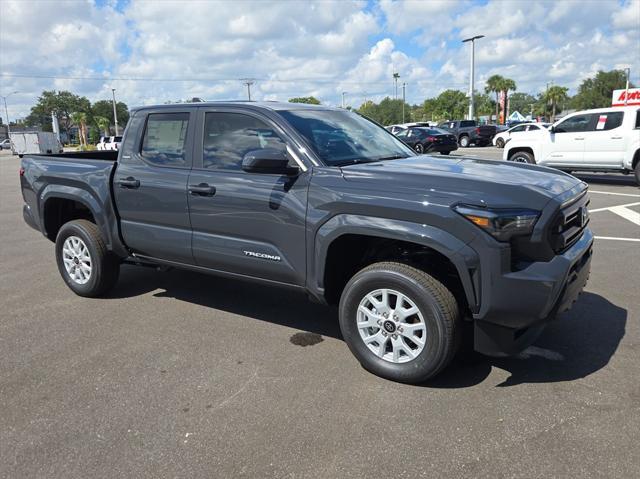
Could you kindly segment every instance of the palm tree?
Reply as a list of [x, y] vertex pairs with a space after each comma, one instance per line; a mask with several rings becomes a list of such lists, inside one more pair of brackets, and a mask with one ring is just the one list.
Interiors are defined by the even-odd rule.
[[83, 112], [75, 112], [70, 114], [71, 121], [78, 127], [78, 131], [80, 146], [81, 150], [85, 148], [87, 144], [86, 135], [86, 126], [87, 114]]
[[555, 122], [556, 108], [558, 104], [567, 100], [568, 98], [568, 88], [555, 85], [550, 87], [544, 95], [546, 103], [551, 102], [552, 106], [552, 110], [551, 123]]
[[499, 107], [500, 109], [499, 95], [503, 88], [502, 86], [505, 79], [501, 76], [496, 74], [489, 77], [486, 82], [485, 91], [487, 94], [491, 93], [495, 93], [496, 97], [496, 122], [500, 121], [499, 120]]
[[504, 112], [504, 116], [503, 120], [506, 124], [508, 113], [508, 91], [516, 91], [516, 84], [514, 80], [508, 78], [504, 78], [502, 82], [502, 90], [504, 94], [504, 106], [503, 110]]
[[109, 136], [110, 121], [108, 118], [101, 116], [95, 116], [94, 120], [99, 130], [103, 131], [104, 132], [104, 136]]

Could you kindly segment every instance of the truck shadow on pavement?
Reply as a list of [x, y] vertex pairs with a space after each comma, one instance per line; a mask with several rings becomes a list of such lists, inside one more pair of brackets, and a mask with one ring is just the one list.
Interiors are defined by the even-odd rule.
[[603, 185], [626, 186], [636, 187], [637, 185], [633, 172], [627, 175], [617, 174], [593, 174], [576, 172], [572, 175], [574, 176], [590, 185]]
[[617, 306], [598, 294], [583, 292], [571, 310], [561, 315], [547, 326], [535, 343], [517, 356], [500, 358], [485, 357], [475, 353], [470, 353], [458, 359], [439, 376], [424, 386], [444, 388], [462, 388], [472, 386], [481, 382], [489, 375], [494, 366], [508, 372], [512, 375], [497, 387], [505, 387], [528, 383], [545, 383], [571, 381], [585, 377], [596, 372], [606, 366], [615, 353], [625, 333], [627, 318], [627, 310]]
[[[437, 377], [421, 386], [429, 388], [462, 388], [471, 387], [484, 381], [495, 367], [509, 372], [511, 376], [497, 387], [504, 387], [527, 383], [544, 383], [570, 381], [585, 377], [605, 367], [616, 351], [625, 333], [627, 310], [613, 304], [600, 295], [584, 292], [571, 310], [549, 324], [532, 347], [515, 357], [493, 358], [470, 352], [463, 353]], [[138, 296], [152, 292], [154, 297], [167, 297], [238, 315], [237, 321], [259, 320], [326, 337], [341, 339], [336, 309], [312, 303], [300, 292], [178, 270], [163, 273], [139, 267], [123, 267], [120, 282], [108, 297], [125, 298]]]

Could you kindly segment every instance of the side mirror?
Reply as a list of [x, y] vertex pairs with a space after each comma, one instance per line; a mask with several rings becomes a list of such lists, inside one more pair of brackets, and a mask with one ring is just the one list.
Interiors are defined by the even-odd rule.
[[549, 132], [552, 133], [556, 133], [555, 126], [553, 125], [552, 124], [549, 128]]
[[288, 155], [282, 150], [271, 148], [265, 148], [263, 149], [253, 150], [246, 153], [243, 158], [242, 164], [242, 168], [245, 172], [256, 173], [270, 174], [291, 175], [295, 175], [299, 173], [299, 168], [290, 166]]

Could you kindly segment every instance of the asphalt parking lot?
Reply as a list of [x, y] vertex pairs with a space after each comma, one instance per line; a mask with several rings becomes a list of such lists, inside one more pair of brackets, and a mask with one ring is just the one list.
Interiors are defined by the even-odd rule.
[[[2, 152], [0, 168], [0, 477], [229, 477], [397, 477], [640, 477], [640, 300], [638, 294], [640, 263], [640, 191], [631, 176], [585, 175], [591, 191], [591, 224], [597, 238], [589, 285], [572, 310], [550, 325], [534, 346], [517, 357], [496, 359], [470, 355], [457, 361], [436, 380], [421, 386], [406, 386], [383, 380], [363, 371], [340, 338], [335, 311], [306, 301], [305, 297], [284, 291], [185, 272], [123, 266], [120, 282], [107, 299], [85, 299], [74, 295], [58, 276], [51, 243], [22, 222], [17, 159]], [[502, 152], [489, 147], [466, 149], [463, 154], [499, 158]]]

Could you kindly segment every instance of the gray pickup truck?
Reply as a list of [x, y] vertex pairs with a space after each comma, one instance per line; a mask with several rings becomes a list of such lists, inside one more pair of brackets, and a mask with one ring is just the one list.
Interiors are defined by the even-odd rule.
[[345, 109], [272, 102], [218, 102], [144, 107], [132, 112], [120, 151], [23, 156], [20, 174], [26, 222], [54, 243], [58, 269], [69, 288], [83, 297], [101, 296], [115, 285], [122, 263], [182, 268], [297, 289], [319, 302], [338, 305], [340, 327], [347, 345], [365, 368], [385, 378], [414, 384], [440, 373], [457, 351], [463, 326], [473, 332], [475, 350], [489, 354], [516, 353], [532, 342], [548, 320], [571, 306], [586, 283], [590, 270], [593, 236], [588, 226], [587, 185], [560, 171], [525, 164], [418, 155], [379, 125]]
[[458, 143], [461, 147], [465, 148], [473, 144], [477, 146], [485, 146], [491, 144], [493, 137], [497, 134], [496, 126], [492, 125], [478, 125], [475, 120], [458, 120], [443, 122], [437, 126], [449, 131], [458, 138]]

